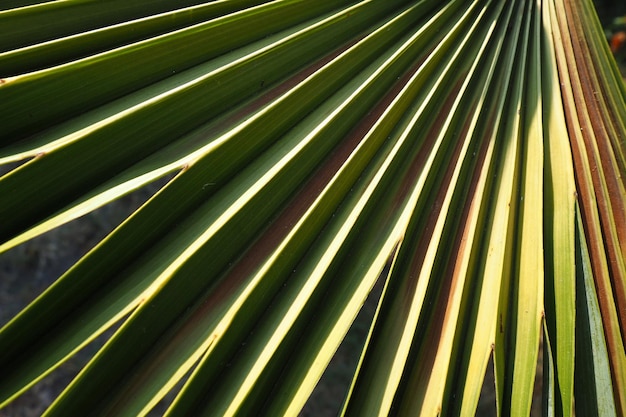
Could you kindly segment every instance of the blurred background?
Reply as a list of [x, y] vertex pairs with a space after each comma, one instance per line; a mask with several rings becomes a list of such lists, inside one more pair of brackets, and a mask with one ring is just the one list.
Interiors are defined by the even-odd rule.
[[599, 18], [605, 30], [606, 37], [612, 51], [621, 69], [623, 77], [626, 77], [626, 1], [622, 0], [594, 0]]

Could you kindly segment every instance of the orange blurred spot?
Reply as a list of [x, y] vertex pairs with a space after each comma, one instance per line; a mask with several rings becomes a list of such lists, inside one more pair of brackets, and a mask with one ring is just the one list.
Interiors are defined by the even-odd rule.
[[617, 53], [621, 48], [626, 41], [626, 32], [620, 31], [613, 35], [610, 46], [613, 53]]

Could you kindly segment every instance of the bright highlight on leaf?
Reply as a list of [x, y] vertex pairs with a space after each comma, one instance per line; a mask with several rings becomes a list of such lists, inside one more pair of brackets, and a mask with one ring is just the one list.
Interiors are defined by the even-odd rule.
[[[589, 0], [415, 0], [134, 1], [69, 0], [44, 2], [13, 0], [0, 7], [0, 164], [20, 164], [0, 178], [0, 253], [4, 252], [161, 178], [173, 179], [0, 331], [0, 408], [5, 406], [117, 322], [122, 325], [44, 414], [48, 416], [145, 415], [176, 386], [182, 385], [166, 416], [298, 415], [374, 287], [383, 287], [357, 367], [341, 415], [475, 415], [483, 379], [495, 378], [498, 415], [530, 415], [539, 353], [543, 355], [544, 414], [557, 416], [626, 414], [626, 90]], [[484, 375], [492, 357], [495, 375]]]

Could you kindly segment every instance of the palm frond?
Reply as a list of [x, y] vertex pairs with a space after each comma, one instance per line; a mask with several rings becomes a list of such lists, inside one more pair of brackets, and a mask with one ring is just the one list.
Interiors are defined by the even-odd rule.
[[5, 252], [157, 180], [169, 182], [0, 331], [0, 407], [6, 405], [116, 323], [122, 324], [44, 415], [145, 415], [175, 386], [184, 383], [166, 415], [298, 415], [374, 287], [383, 287], [341, 415], [473, 415], [488, 364], [493, 357], [499, 415], [530, 415], [538, 354], [544, 352], [544, 412], [548, 415], [624, 415], [626, 411], [626, 90], [590, 1], [532, 0], [384, 0], [162, 1], [7, 1], [0, 12], [0, 162], [20, 165], [0, 178], [0, 252]]

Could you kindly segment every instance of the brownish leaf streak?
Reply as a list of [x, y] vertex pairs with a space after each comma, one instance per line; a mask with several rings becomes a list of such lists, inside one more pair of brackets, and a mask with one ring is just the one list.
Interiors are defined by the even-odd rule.
[[[437, 303], [437, 308], [435, 314], [435, 323], [440, 323], [437, 327], [443, 328], [447, 326], [451, 317], [447, 314], [460, 274], [458, 259], [462, 258], [462, 253], [468, 250], [466, 235], [469, 215], [476, 207], [473, 200], [464, 199], [465, 203], [460, 213], [458, 213], [459, 218], [457, 227], [453, 230], [454, 234], [453, 243], [452, 247], [442, 248], [440, 249], [449, 254], [455, 254], [454, 258], [448, 260], [446, 269], [441, 278], [442, 282], [441, 292], [437, 299], [444, 302]], [[429, 223], [432, 218], [434, 225], [441, 214], [441, 204], [451, 185], [451, 179], [454, 171], [457, 164], [461, 163], [459, 156], [464, 142], [467, 138], [470, 121], [468, 118], [465, 123], [462, 131], [456, 139], [456, 145], [448, 165], [437, 195], [437, 215], [429, 217]], [[478, 182], [480, 170], [475, 170], [471, 182], [470, 186], [474, 192]], [[441, 331], [437, 331], [437, 337], [440, 336]], [[473, 109], [466, 114], [472, 115]], [[483, 147], [486, 152], [486, 146]]]
[[[452, 88], [429, 130], [423, 137], [424, 142], [420, 146], [419, 150], [411, 162], [408, 170], [400, 181], [401, 185], [395, 195], [394, 202], [398, 208], [413, 190], [417, 179], [422, 171], [426, 161], [432, 152], [433, 146], [450, 112], [461, 86], [464, 74], [460, 74], [456, 83]], [[410, 289], [402, 294], [403, 315], [407, 315], [411, 307], [417, 283], [419, 272], [422, 268], [424, 260], [441, 207], [443, 196], [440, 190], [427, 213], [416, 213], [416, 216], [428, 216], [423, 229], [418, 231], [420, 235], [413, 253], [404, 255], [412, 257], [408, 272], [411, 276]], [[400, 251], [407, 250], [400, 247]], [[444, 178], [442, 185], [446, 182]]]
[[[612, 379], [616, 381], [620, 379], [619, 371], [612, 358], [618, 357], [623, 354], [623, 336], [621, 346], [610, 334], [610, 330], [616, 323], [611, 322], [610, 305], [613, 301], [611, 286], [605, 285], [610, 282], [610, 276], [605, 276], [603, 266], [606, 261], [602, 230], [596, 226], [594, 212], [598, 210], [593, 184], [586, 183], [583, 174], [587, 162], [593, 171], [595, 161], [587, 159], [583, 136], [585, 128], [589, 130], [590, 126], [579, 126], [579, 116], [575, 105], [576, 101], [583, 102], [581, 87], [577, 79], [570, 81], [569, 76], [578, 77], [576, 56], [569, 38], [577, 36], [575, 31], [569, 29], [568, 24], [572, 19], [571, 10], [565, 12], [564, 8], [570, 9], [570, 2], [556, 2], [559, 31], [563, 39], [563, 56], [557, 55], [557, 65], [562, 87], [561, 89], [568, 133], [571, 144], [574, 163], [577, 194], [586, 236], [601, 314], [611, 364]], [[622, 402], [618, 400], [624, 394], [620, 392], [620, 388], [613, 384], [618, 414], [623, 415], [626, 411], [622, 409]]]
[[[419, 355], [419, 360], [413, 362], [414, 369], [410, 372], [412, 383], [420, 385], [430, 379], [440, 346], [443, 329], [449, 324], [450, 320], [457, 320], [450, 316], [451, 303], [456, 291], [463, 291], [456, 287], [459, 276], [454, 273], [454, 259], [439, 262], [445, 262], [447, 266], [438, 276], [431, 273], [432, 284], [439, 287], [436, 302], [431, 302], [435, 307], [425, 336], [420, 340], [414, 339], [413, 344], [419, 349], [414, 353]], [[431, 191], [437, 194], [428, 216], [427, 225], [419, 241], [418, 251], [420, 255], [413, 258], [417, 261], [413, 265], [419, 265], [419, 269], [413, 267], [408, 271], [415, 277], [419, 276], [426, 252], [432, 240], [432, 233], [441, 214], [442, 204], [451, 186], [452, 177], [457, 164], [461, 163], [460, 155], [464, 142], [467, 138], [470, 120], [466, 119], [461, 131], [447, 140], [454, 140], [452, 152], [442, 169], [445, 170], [438, 188]], [[462, 80], [459, 81], [448, 98], [443, 110], [439, 113], [436, 124], [429, 132], [428, 137], [436, 137], [450, 111], [451, 106], [459, 91]], [[463, 234], [457, 225], [454, 230], [448, 231], [453, 233], [455, 238], [452, 247], [443, 247], [444, 241], [440, 242], [439, 250], [445, 259], [446, 255], [458, 254], [464, 244], [461, 238]], [[470, 204], [465, 204], [460, 216], [460, 222], [466, 221], [469, 213]], [[424, 391], [419, 389], [410, 395], [423, 397]], [[466, 114], [471, 115], [477, 103], [473, 103]], [[448, 226], [455, 221], [450, 218], [447, 222]], [[414, 282], [411, 289], [413, 295], [416, 283]], [[419, 163], [420, 168], [424, 165]]]
[[[607, 82], [607, 78], [616, 83], [622, 83], [621, 78], [616, 78], [615, 74], [611, 72], [602, 71], [602, 67], [596, 66], [596, 63], [606, 60], [607, 56], [605, 51], [597, 49], [595, 44], [588, 49], [589, 56], [587, 60], [602, 76], [598, 77], [595, 70], [590, 73], [593, 78], [596, 91], [603, 100], [596, 100], [601, 107], [600, 114], [608, 130], [608, 134], [613, 153], [617, 155], [615, 159], [616, 167], [618, 174], [618, 179], [621, 181], [622, 187], [626, 187], [626, 162], [625, 155], [626, 131], [623, 117], [626, 113], [623, 107], [624, 103], [623, 95], [616, 91], [614, 86]], [[578, 22], [579, 25], [586, 24], [587, 27], [580, 26], [581, 33], [585, 34], [590, 31], [589, 27], [588, 19]], [[583, 9], [580, 13], [586, 13]]]
[[[581, 132], [587, 156], [590, 162], [593, 184], [595, 201], [599, 210], [602, 234], [605, 246], [613, 293], [615, 297], [622, 340], [622, 344], [626, 346], [626, 294], [622, 283], [626, 281], [626, 277], [618, 265], [624, 260], [624, 253], [619, 246], [619, 240], [626, 239], [626, 213], [622, 193], [616, 181], [617, 173], [613, 171], [605, 175], [605, 170], [613, 166], [612, 161], [595, 152], [596, 146], [601, 149], [608, 139], [607, 132], [602, 125], [598, 107], [594, 95], [593, 87], [589, 81], [590, 73], [585, 57], [589, 57], [588, 44], [581, 37], [585, 34], [581, 27], [571, 31], [573, 52], [573, 59], [569, 59], [570, 74], [580, 74], [579, 83], [573, 81], [574, 102], [579, 104], [576, 109], [582, 130]], [[580, 17], [577, 11], [571, 3], [567, 2], [566, 7], [568, 22], [577, 22]], [[621, 206], [615, 216], [611, 204], [611, 195], [616, 199], [620, 200]], [[622, 239], [616, 238], [612, 235], [612, 224], [623, 235]], [[602, 191], [602, 179], [606, 181], [608, 189], [608, 197]]]
[[[577, 86], [575, 80], [570, 80], [568, 76], [577, 76], [573, 49], [567, 42], [569, 35], [569, 29], [564, 15], [559, 15], [559, 29], [564, 35], [564, 63], [557, 55], [557, 65], [562, 85], [561, 89], [568, 133], [570, 139], [575, 170], [576, 187], [584, 225], [590, 252], [591, 265], [594, 276], [602, 276], [602, 265], [605, 260], [604, 255], [605, 251], [601, 231], [595, 225], [593, 213], [597, 210], [593, 183], [587, 183], [581, 173], [584, 172], [585, 163], [589, 162], [591, 170], [595, 169], [588, 160], [583, 142], [582, 133], [583, 128], [578, 128], [580, 122], [575, 103], [576, 90]], [[598, 295], [601, 306], [607, 303], [607, 292], [599, 288]], [[567, 77], [566, 81], [562, 80]]]
[[[454, 235], [452, 247], [446, 248], [442, 248], [446, 253], [455, 254], [448, 260], [444, 275], [444, 280], [449, 282], [449, 284], [444, 285], [442, 294], [447, 294], [447, 302], [442, 304], [449, 304], [453, 296], [450, 290], [456, 288], [459, 277], [464, 273], [460, 269], [461, 264], [460, 261], [466, 251], [471, 250], [471, 242], [467, 242], [467, 235], [470, 215], [480, 208], [480, 199], [467, 198], [463, 198], [462, 210], [457, 215], [458, 217], [456, 226], [452, 231]], [[456, 145], [445, 175], [444, 180], [445, 187], [441, 187], [440, 192], [445, 198], [445, 192], [450, 186], [450, 182], [455, 166], [464, 162], [459, 160], [459, 156], [464, 142], [468, 140], [468, 132], [471, 122], [471, 117], [476, 108], [477, 103], [473, 102], [471, 108], [466, 109], [468, 116], [458, 137]], [[480, 177], [481, 167], [474, 166], [469, 185], [469, 193], [463, 191], [463, 195], [470, 196], [474, 195]], [[486, 141], [482, 144], [478, 161], [482, 164], [487, 150]], [[443, 319], [442, 327], [447, 326], [450, 318], [446, 313]], [[457, 184], [456, 187], [464, 187], [463, 184]], [[454, 318], [453, 324], [458, 322], [458, 319]], [[463, 182], [464, 178], [459, 178], [458, 181]], [[471, 158], [468, 154], [464, 158]], [[454, 218], [448, 221], [455, 222]], [[457, 189], [455, 193], [462, 192]], [[471, 152], [471, 148], [467, 152]], [[443, 299], [440, 295], [439, 299]]]
[[[603, 197], [602, 211], [604, 223], [614, 222], [617, 233], [618, 242], [613, 242], [607, 237], [607, 244], [610, 249], [610, 253], [621, 254], [622, 258], [626, 257], [626, 200], [618, 169], [616, 158], [611, 145], [609, 128], [613, 135], [616, 131], [607, 125], [605, 99], [602, 95], [602, 91], [586, 39], [575, 37], [573, 44], [575, 56], [580, 58], [576, 60], [579, 72], [582, 90], [579, 103], [586, 103], [579, 110], [587, 112], [594, 135], [587, 129], [583, 130], [583, 135], [587, 149], [588, 155], [592, 155], [596, 162], [597, 170], [592, 171], [596, 190], [602, 190], [601, 183], [603, 178], [607, 187], [607, 195]], [[577, 28], [573, 33], [585, 35], [585, 31], [581, 24], [580, 10], [572, 9], [573, 21]], [[621, 249], [613, 247], [614, 243], [621, 243]], [[617, 259], [612, 258], [611, 262], [616, 263]], [[626, 301], [626, 297], [622, 293], [622, 299]], [[621, 306], [626, 308], [626, 304]]]
[[474, 219], [478, 217], [478, 213], [481, 209], [483, 202], [483, 195], [477, 193], [478, 186], [482, 172], [490, 170], [490, 163], [486, 164], [486, 157], [491, 137], [495, 128], [496, 113], [492, 111], [489, 115], [489, 120], [486, 124], [487, 128], [480, 142], [480, 146], [475, 156], [474, 168], [472, 174], [466, 194], [468, 196], [465, 200], [461, 214], [460, 227], [455, 241], [458, 245], [450, 252], [458, 254], [449, 265], [447, 274], [459, 275], [466, 272], [461, 269], [463, 265], [460, 261], [463, 257], [464, 253], [472, 250], [473, 241], [468, 240], [470, 231], [474, 224]]
[[[599, 97], [603, 98], [599, 102], [602, 107], [600, 114], [608, 131], [609, 146], [615, 158], [615, 167], [618, 172], [616, 179], [620, 182], [622, 189], [626, 188], [626, 161], [625, 156], [626, 132], [622, 121], [621, 116], [616, 108], [624, 103], [621, 99], [615, 97], [615, 92], [613, 87], [607, 83], [604, 77], [600, 77], [594, 76]], [[595, 55], [590, 58], [592, 63], [603, 58]], [[613, 101], [605, 98], [613, 96]], [[617, 82], [621, 82], [621, 79], [613, 79]]]
[[[465, 253], [481, 249], [480, 239], [471, 238], [471, 228], [481, 216], [480, 212], [483, 208], [485, 194], [478, 194], [480, 179], [484, 172], [489, 172], [491, 164], [486, 159], [492, 135], [495, 128], [496, 112], [491, 110], [485, 130], [475, 157], [474, 166], [466, 193], [467, 197], [460, 216], [460, 221], [454, 246], [449, 252], [458, 254], [449, 264], [446, 276], [452, 275], [452, 280], [456, 281], [460, 275], [466, 274], [471, 277], [476, 274], [470, 262], [466, 271], [462, 261]], [[497, 323], [499, 333], [504, 334], [504, 326], [502, 314], [499, 314]], [[461, 326], [461, 332], [467, 334], [466, 326], [460, 321], [457, 327]], [[476, 278], [470, 282], [466, 283], [466, 287], [475, 285]], [[467, 346], [471, 344], [466, 335], [463, 343]], [[483, 192], [488, 194], [487, 187]], [[455, 401], [460, 404], [461, 398]], [[474, 323], [476, 327], [482, 323]], [[495, 349], [492, 343], [491, 350]], [[478, 226], [482, 224], [479, 219]], [[463, 291], [475, 291], [465, 289]]]

